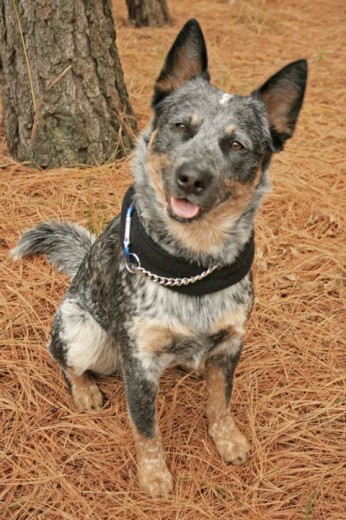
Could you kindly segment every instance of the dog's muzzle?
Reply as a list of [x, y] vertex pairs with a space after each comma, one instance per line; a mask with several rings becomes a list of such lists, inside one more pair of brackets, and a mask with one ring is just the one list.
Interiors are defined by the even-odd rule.
[[198, 168], [192, 163], [185, 163], [176, 170], [175, 177], [176, 185], [178, 189], [182, 196], [191, 195], [199, 196], [203, 194], [210, 184], [212, 178], [209, 172], [206, 170]]

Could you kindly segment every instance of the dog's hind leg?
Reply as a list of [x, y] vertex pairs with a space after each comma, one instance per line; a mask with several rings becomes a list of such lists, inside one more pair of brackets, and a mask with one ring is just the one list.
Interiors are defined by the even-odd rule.
[[79, 366], [67, 366], [65, 361], [66, 355], [70, 346], [54, 336], [48, 346], [49, 351], [52, 356], [59, 364], [73, 397], [74, 402], [77, 408], [81, 411], [98, 411], [102, 406], [102, 395], [88, 371], [82, 372]]
[[102, 395], [89, 372], [108, 375], [116, 371], [117, 364], [117, 354], [116, 347], [112, 340], [91, 315], [77, 300], [66, 297], [57, 313], [52, 330], [52, 338], [48, 348], [52, 356], [59, 364], [64, 374], [71, 391], [75, 404], [80, 411], [96, 411], [102, 407]]
[[79, 411], [85, 412], [92, 411], [97, 411], [102, 408], [103, 398], [101, 393], [92, 377], [86, 372], [80, 375], [76, 375], [74, 368], [65, 368], [63, 371], [73, 397], [74, 402]]
[[209, 433], [220, 455], [225, 462], [241, 465], [248, 460], [250, 453], [250, 445], [244, 436], [236, 426], [230, 411], [230, 400], [232, 388], [232, 382], [235, 369], [240, 356], [241, 344], [237, 353], [219, 355], [209, 358], [206, 367], [206, 379], [208, 394], [207, 414], [209, 421]]

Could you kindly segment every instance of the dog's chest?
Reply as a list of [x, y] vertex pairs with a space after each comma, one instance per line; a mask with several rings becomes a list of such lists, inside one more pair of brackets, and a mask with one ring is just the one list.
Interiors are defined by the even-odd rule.
[[244, 332], [244, 326], [253, 304], [252, 287], [250, 277], [246, 277], [242, 282], [223, 291], [197, 298], [188, 297], [175, 292], [153, 284], [146, 284], [137, 299], [137, 311], [134, 317], [129, 321], [129, 331], [135, 343], [137, 356], [151, 363], [153, 359], [163, 358], [166, 364], [192, 363], [196, 367], [211, 354], [226, 348], [232, 349], [232, 340], [241, 338]]

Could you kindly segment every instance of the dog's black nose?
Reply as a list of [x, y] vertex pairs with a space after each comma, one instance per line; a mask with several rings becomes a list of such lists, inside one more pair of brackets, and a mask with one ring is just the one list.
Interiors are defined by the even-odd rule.
[[187, 194], [199, 195], [203, 193], [210, 183], [211, 177], [208, 171], [197, 169], [193, 164], [186, 163], [179, 167], [176, 173], [176, 180], [178, 187], [182, 190]]

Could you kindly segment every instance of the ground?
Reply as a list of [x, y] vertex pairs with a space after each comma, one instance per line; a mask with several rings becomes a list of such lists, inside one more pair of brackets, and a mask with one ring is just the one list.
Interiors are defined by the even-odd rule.
[[205, 382], [175, 371], [167, 372], [162, 381], [158, 408], [165, 449], [175, 478], [175, 493], [170, 499], [149, 499], [139, 488], [135, 474], [134, 445], [125, 408], [124, 387], [118, 376], [98, 380], [107, 403], [99, 414], [77, 413], [59, 370], [45, 351], [53, 316], [69, 280], [51, 268], [46, 259], [36, 258], [15, 264], [7, 255], [24, 229], [46, 219], [67, 219], [86, 225], [98, 233], [117, 211], [125, 188], [131, 183], [129, 159], [99, 168], [34, 171], [10, 159], [3, 136], [0, 143], [0, 340], [1, 416], [0, 459], [0, 517], [17, 520], [136, 519], [185, 520], [215, 519], [222, 520], [343, 520], [346, 508], [345, 431], [345, 311], [342, 298], [342, 250], [345, 244], [344, 226], [345, 206], [345, 106], [346, 8], [343, 0], [258, 1], [194, 0], [169, 2], [173, 24], [162, 29], [133, 29], [126, 21], [125, 1], [114, 1], [119, 50], [131, 99], [141, 129], [148, 118], [152, 84], [166, 51], [183, 23], [192, 16], [200, 20], [208, 43], [212, 81], [227, 92], [247, 94], [287, 62], [306, 56], [310, 67], [308, 91], [297, 130], [285, 153], [275, 158], [271, 169], [272, 189], [258, 217], [256, 229], [257, 248], [254, 273], [257, 302], [248, 327], [244, 353], [237, 372], [233, 400], [234, 415], [252, 445], [253, 457], [242, 468], [224, 465], [207, 435]]

